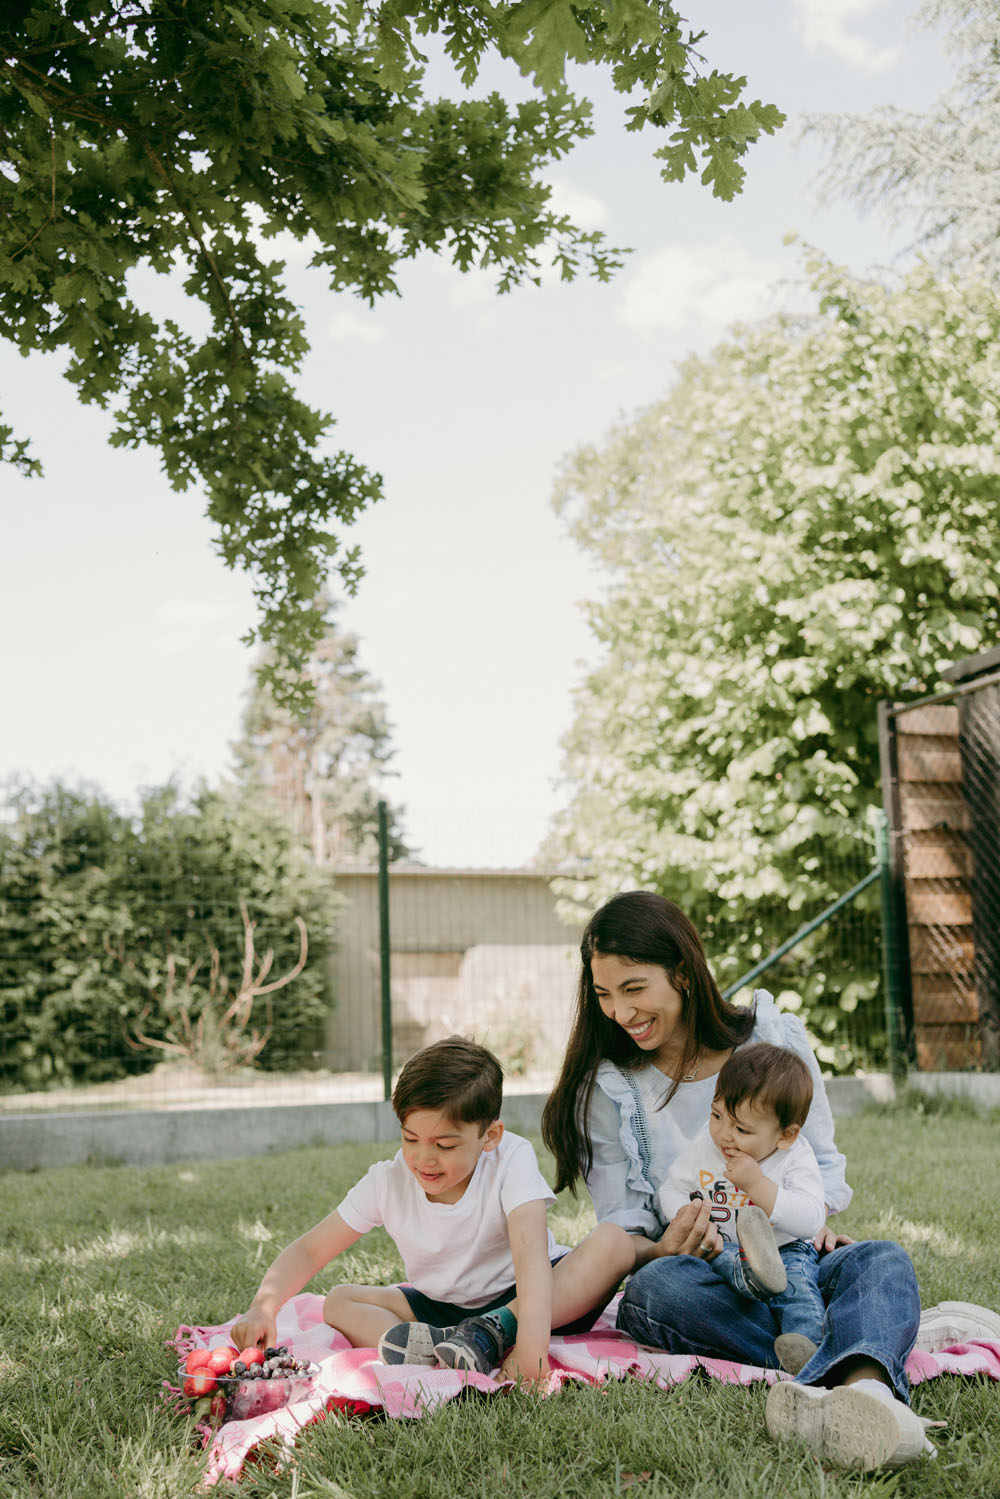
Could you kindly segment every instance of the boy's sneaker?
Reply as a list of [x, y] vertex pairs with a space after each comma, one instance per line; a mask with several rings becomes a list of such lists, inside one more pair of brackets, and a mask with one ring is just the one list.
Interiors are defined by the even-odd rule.
[[738, 1209], [736, 1216], [736, 1231], [740, 1246], [744, 1275], [751, 1289], [766, 1297], [782, 1293], [787, 1287], [787, 1273], [776, 1242], [772, 1226], [766, 1213], [759, 1207], [752, 1205]]
[[1000, 1315], [988, 1308], [965, 1302], [946, 1301], [922, 1311], [915, 1346], [917, 1350], [932, 1353], [970, 1340], [1000, 1342]]
[[471, 1317], [462, 1321], [445, 1340], [438, 1344], [435, 1351], [438, 1363], [447, 1367], [486, 1374], [499, 1366], [512, 1345], [508, 1341], [500, 1322], [486, 1314], [481, 1317]]
[[944, 1423], [925, 1422], [897, 1399], [882, 1399], [855, 1386], [840, 1386], [830, 1389], [785, 1381], [775, 1384], [768, 1393], [765, 1411], [766, 1428], [773, 1440], [795, 1440], [828, 1465], [843, 1470], [869, 1472], [879, 1468], [899, 1468], [923, 1455], [936, 1456], [936, 1450], [925, 1436], [925, 1426]]
[[432, 1366], [437, 1364], [436, 1350], [439, 1344], [454, 1332], [454, 1328], [441, 1329], [422, 1322], [402, 1322], [392, 1327], [380, 1338], [377, 1349], [380, 1361], [384, 1364], [414, 1364]]
[[783, 1333], [774, 1340], [774, 1349], [782, 1369], [794, 1375], [800, 1372], [817, 1351], [817, 1344], [803, 1334], [793, 1333]]

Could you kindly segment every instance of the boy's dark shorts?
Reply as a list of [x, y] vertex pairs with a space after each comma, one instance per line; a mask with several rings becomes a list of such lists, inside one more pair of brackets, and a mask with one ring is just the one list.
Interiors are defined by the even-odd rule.
[[[516, 1295], [516, 1286], [511, 1286], [491, 1300], [474, 1308], [465, 1307], [427, 1297], [413, 1286], [402, 1283], [399, 1287], [409, 1304], [415, 1321], [423, 1322], [435, 1327], [452, 1327], [468, 1317], [479, 1316], [507, 1305]], [[611, 1292], [605, 1302], [591, 1309], [572, 1323], [553, 1329], [553, 1335], [568, 1335], [590, 1331], [615, 1292]], [[559, 1255], [552, 1260], [553, 1267], [558, 1264], [563, 1255]]]

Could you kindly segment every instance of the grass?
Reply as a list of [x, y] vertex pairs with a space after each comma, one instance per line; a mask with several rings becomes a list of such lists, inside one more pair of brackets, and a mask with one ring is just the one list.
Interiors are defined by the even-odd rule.
[[[205, 1459], [190, 1447], [185, 1421], [160, 1403], [156, 1391], [174, 1367], [163, 1343], [181, 1322], [219, 1322], [243, 1309], [276, 1249], [324, 1214], [386, 1146], [304, 1149], [264, 1159], [155, 1168], [89, 1167], [0, 1177], [0, 1492], [8, 1499], [177, 1499], [196, 1491]], [[327, 1420], [302, 1434], [293, 1463], [277, 1474], [269, 1465], [246, 1471], [237, 1491], [247, 1499], [518, 1499], [596, 1499], [632, 1491], [635, 1499], [801, 1499], [995, 1499], [1000, 1494], [999, 1389], [986, 1381], [944, 1377], [915, 1389], [917, 1413], [948, 1421], [936, 1461], [869, 1478], [826, 1472], [811, 1458], [767, 1442], [763, 1425], [764, 1387], [729, 1388], [695, 1377], [669, 1394], [633, 1379], [601, 1388], [569, 1388], [548, 1401], [516, 1391], [504, 1397], [459, 1399], [423, 1421]], [[895, 1237], [914, 1258], [925, 1305], [947, 1298], [997, 1304], [995, 1179], [998, 1113], [919, 1112], [895, 1106], [839, 1122], [838, 1133], [856, 1195], [842, 1226], [857, 1237]], [[365, 1236], [335, 1269], [343, 1280], [392, 1280], [402, 1272], [392, 1245], [381, 1231]], [[551, 1212], [557, 1238], [574, 1243], [593, 1222], [589, 1206], [564, 1196]]]

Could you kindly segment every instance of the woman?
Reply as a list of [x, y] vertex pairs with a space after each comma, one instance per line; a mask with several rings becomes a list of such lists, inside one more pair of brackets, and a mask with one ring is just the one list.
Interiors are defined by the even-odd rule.
[[[821, 1077], [801, 1021], [779, 1010], [765, 990], [755, 992], [753, 1009], [738, 1008], [724, 1001], [708, 968], [699, 935], [677, 906], [654, 893], [632, 892], [614, 897], [594, 915], [584, 934], [578, 1005], [562, 1072], [543, 1114], [542, 1134], [558, 1165], [557, 1192], [584, 1177], [599, 1220], [616, 1222], [636, 1236], [636, 1271], [627, 1284], [618, 1313], [618, 1326], [641, 1342], [666, 1349], [774, 1367], [777, 1325], [766, 1303], [742, 1299], [706, 1265], [722, 1245], [707, 1201], [688, 1203], [667, 1226], [658, 1219], [657, 1190], [677, 1153], [708, 1122], [718, 1071], [736, 1048], [754, 1039], [791, 1048], [804, 1058], [814, 1078], [814, 1098], [803, 1132], [818, 1157], [829, 1212], [844, 1210], [851, 1198]], [[827, 1307], [823, 1341], [794, 1381], [772, 1386], [765, 1415], [771, 1436], [798, 1440], [827, 1461], [845, 1468], [897, 1467], [933, 1449], [924, 1436], [924, 1423], [909, 1410], [905, 1361], [915, 1341], [921, 1315], [913, 1265], [899, 1245], [885, 1240], [855, 1243], [826, 1227], [815, 1240], [820, 1255], [819, 1286]], [[973, 1328], [983, 1336], [982, 1310], [953, 1304], [958, 1335]]]

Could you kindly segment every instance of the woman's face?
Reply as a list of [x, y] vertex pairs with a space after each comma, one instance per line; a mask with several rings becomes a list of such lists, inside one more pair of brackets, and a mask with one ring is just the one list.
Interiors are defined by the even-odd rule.
[[625, 957], [595, 953], [591, 960], [591, 972], [594, 991], [603, 1013], [626, 1031], [639, 1048], [656, 1060], [659, 1053], [668, 1050], [674, 1052], [683, 1047], [686, 1037], [681, 1028], [683, 996], [662, 966], [652, 963], [633, 962]]

